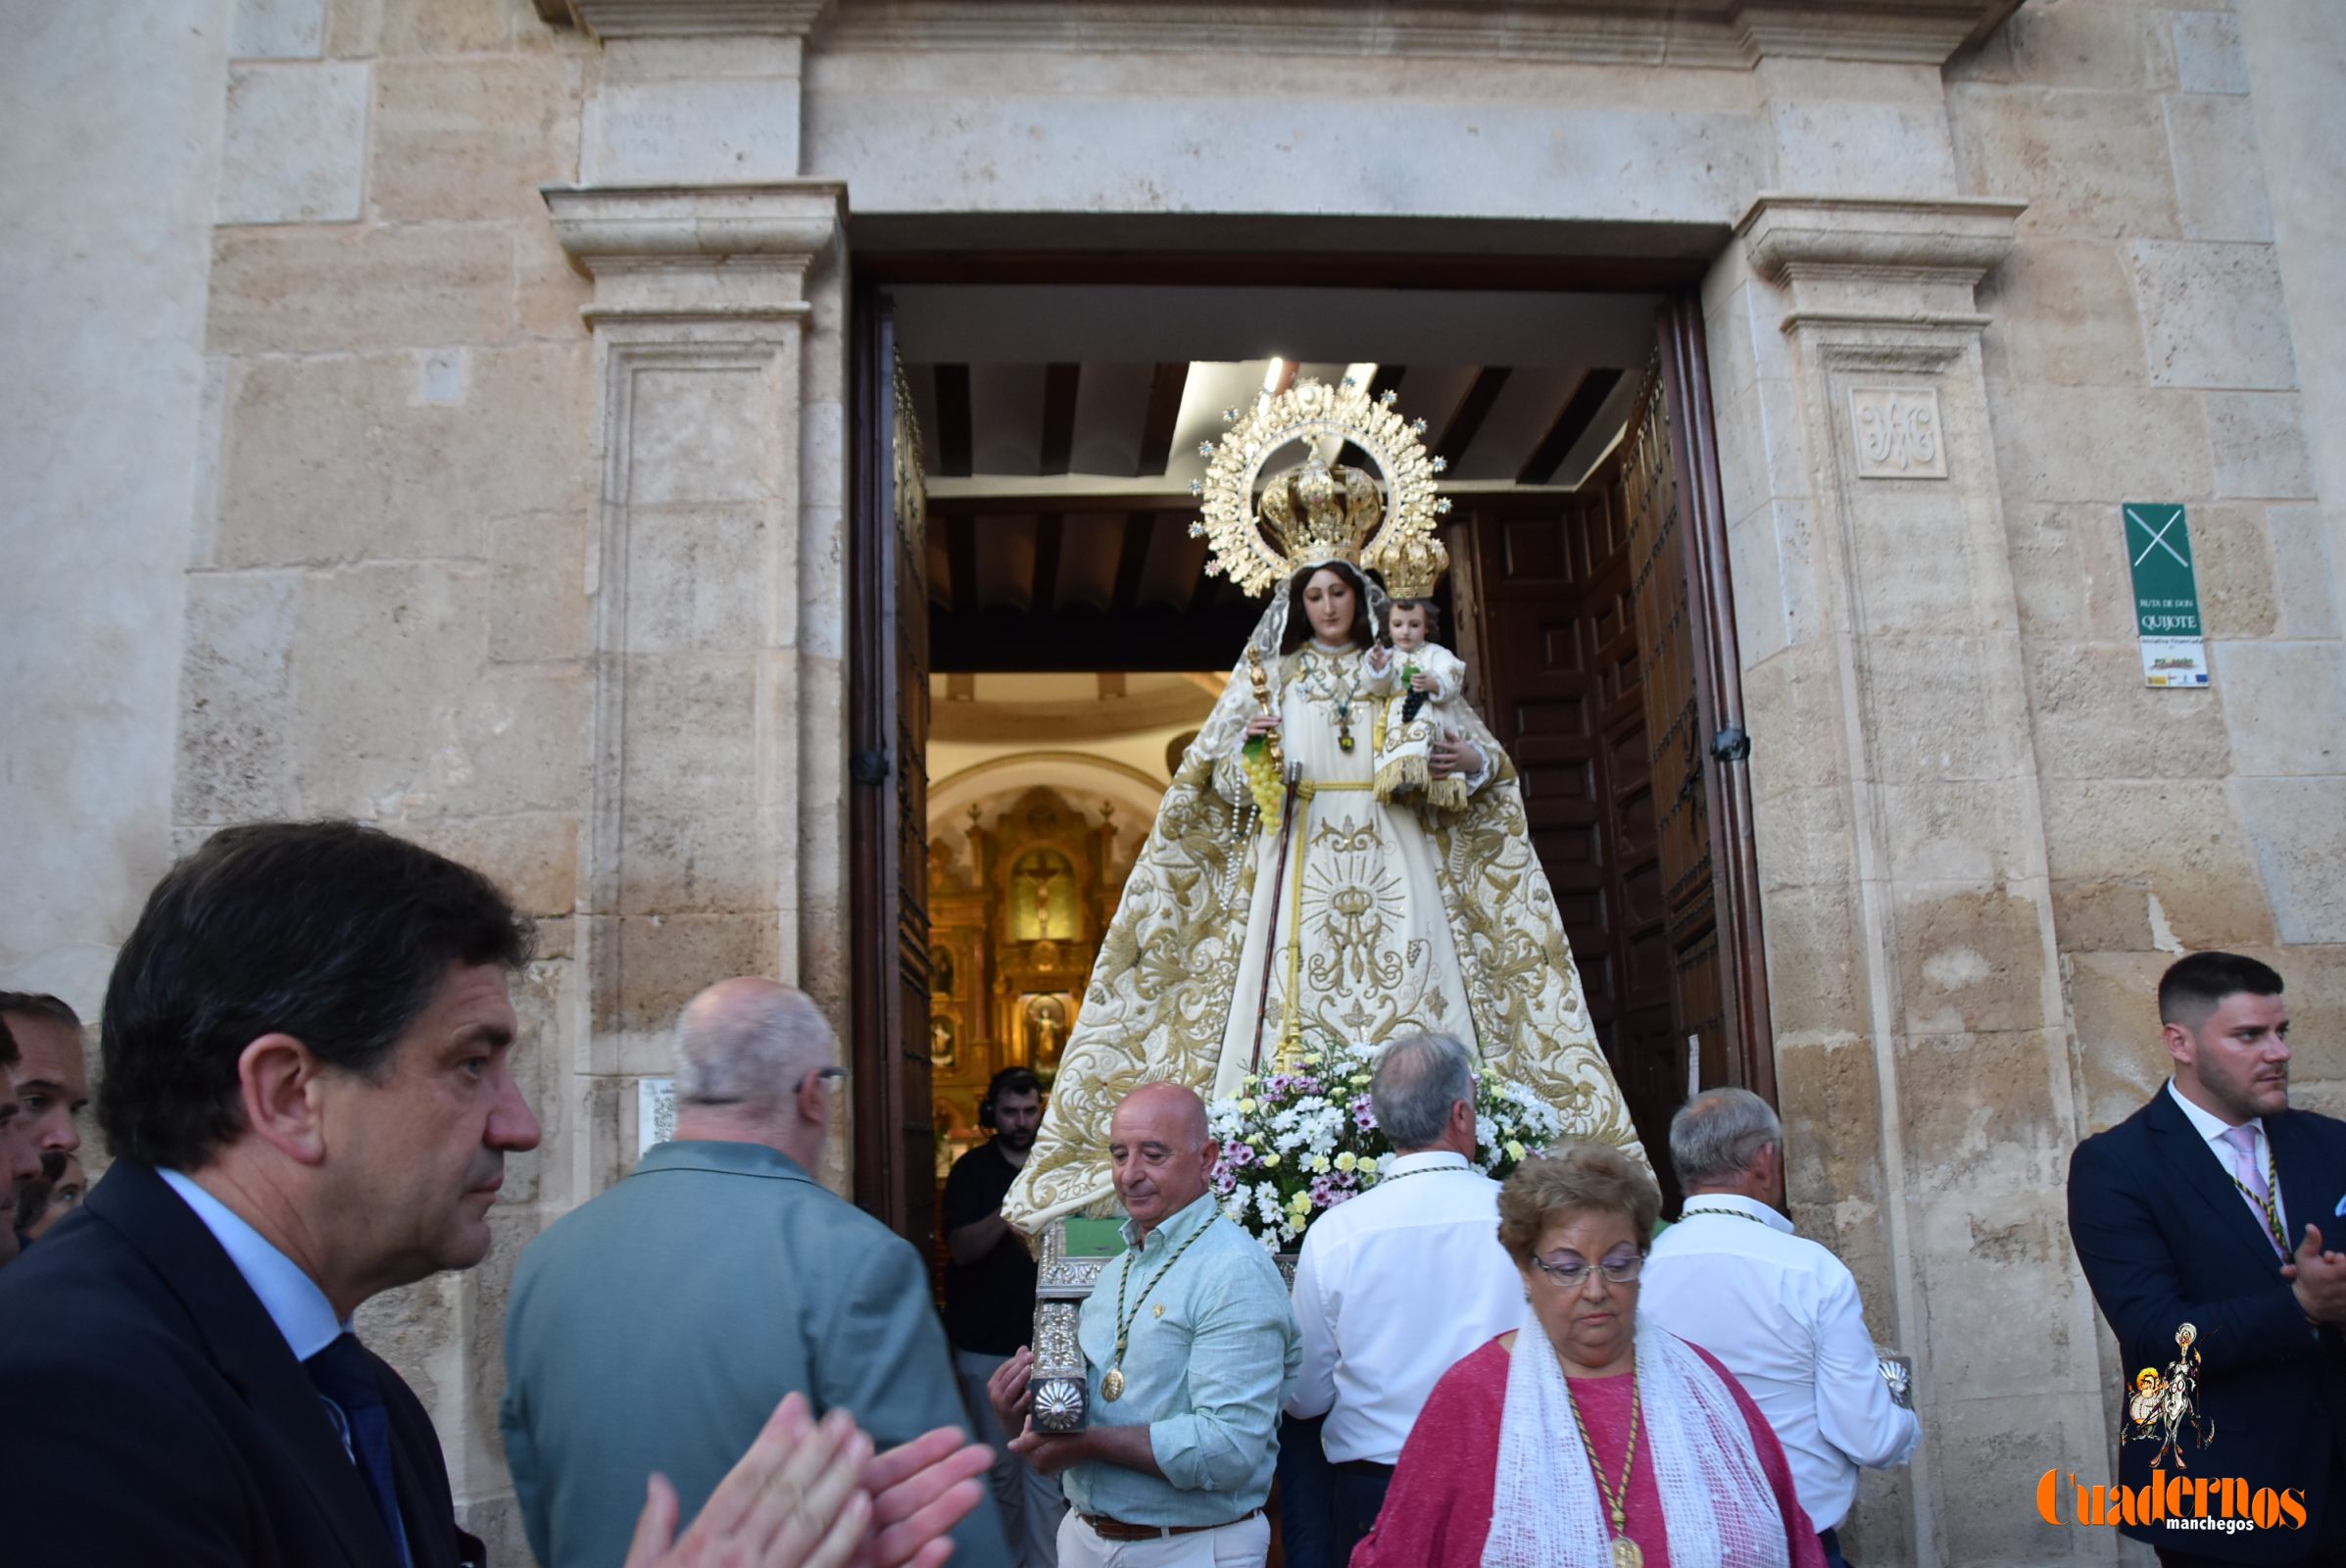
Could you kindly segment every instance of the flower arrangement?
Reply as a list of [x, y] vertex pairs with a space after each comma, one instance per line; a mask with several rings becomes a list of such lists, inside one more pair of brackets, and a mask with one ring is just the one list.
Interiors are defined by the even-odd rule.
[[[1216, 1101], [1208, 1107], [1212, 1133], [1222, 1148], [1208, 1178], [1226, 1215], [1274, 1252], [1294, 1250], [1316, 1216], [1372, 1188], [1398, 1155], [1375, 1119], [1368, 1091], [1377, 1052], [1365, 1044], [1334, 1044], [1307, 1051], [1293, 1068], [1245, 1078], [1241, 1097]], [[1561, 1118], [1527, 1086], [1486, 1071], [1478, 1078], [1476, 1169], [1502, 1181], [1530, 1153], [1546, 1148], [1561, 1138]]]

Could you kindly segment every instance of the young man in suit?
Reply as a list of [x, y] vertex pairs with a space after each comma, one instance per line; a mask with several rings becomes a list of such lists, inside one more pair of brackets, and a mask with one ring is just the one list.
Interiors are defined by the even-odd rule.
[[[535, 1148], [540, 1126], [508, 1069], [516, 1027], [508, 979], [530, 953], [529, 925], [479, 873], [384, 833], [347, 822], [259, 824], [221, 831], [165, 875], [118, 956], [105, 1003], [99, 1118], [116, 1159], [79, 1213], [0, 1277], [0, 1409], [26, 1417], [0, 1423], [0, 1474], [43, 1506], [16, 1522], [5, 1556], [12, 1568], [457, 1568], [486, 1555], [457, 1525], [439, 1441], [419, 1400], [351, 1331], [356, 1309], [375, 1294], [482, 1259], [507, 1156]], [[912, 1526], [880, 1536], [878, 1561], [909, 1560], [923, 1548], [920, 1526], [976, 1504], [982, 1449], [944, 1469], [950, 1436], [929, 1450], [877, 1457], [850, 1422], [816, 1429], [801, 1403], [778, 1410], [676, 1553], [736, 1544], [759, 1568], [794, 1568], [828, 1531]], [[678, 1512], [674, 1490], [652, 1481], [627, 1568], [667, 1565]]]
[[2086, 1140], [2073, 1155], [2068, 1192], [2072, 1241], [2128, 1371], [2175, 1364], [2183, 1324], [2196, 1364], [2197, 1418], [2121, 1443], [2118, 1481], [2132, 1493], [2161, 1478], [2185, 1477], [2183, 1513], [2198, 1512], [2191, 1482], [2236, 1478], [2250, 1490], [2297, 1495], [2304, 1517], [2224, 1534], [2159, 1519], [2121, 1526], [2124, 1533], [2152, 1544], [2168, 1568], [2208, 1563], [2337, 1563], [2346, 1559], [2346, 1254], [2330, 1249], [2346, 1228], [2346, 1123], [2288, 1105], [2288, 1018], [2281, 976], [2259, 960], [2208, 952], [2179, 959], [2161, 980], [2158, 1004], [2173, 1075], [2144, 1107], [2116, 1127]]

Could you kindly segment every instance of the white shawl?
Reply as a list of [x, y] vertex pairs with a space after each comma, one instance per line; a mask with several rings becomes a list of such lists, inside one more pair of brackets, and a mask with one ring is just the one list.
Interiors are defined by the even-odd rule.
[[[1687, 1568], [1789, 1568], [1785, 1524], [1741, 1409], [1722, 1378], [1685, 1341], [1639, 1320], [1635, 1329], [1637, 1393], [1659, 1490], [1672, 1563]], [[1501, 1427], [1491, 1524], [1481, 1560], [1484, 1568], [1605, 1568], [1613, 1531], [1574, 1417], [1562, 1363], [1528, 1304], [1511, 1360]], [[1609, 1478], [1618, 1455], [1605, 1457]]]

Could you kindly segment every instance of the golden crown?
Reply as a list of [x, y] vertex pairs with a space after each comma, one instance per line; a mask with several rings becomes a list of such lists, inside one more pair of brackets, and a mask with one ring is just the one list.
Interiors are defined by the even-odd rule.
[[[1333, 560], [1378, 570], [1395, 597], [1424, 597], [1448, 564], [1447, 552], [1435, 533], [1437, 517], [1450, 510], [1450, 501], [1437, 497], [1434, 476], [1445, 466], [1424, 447], [1425, 420], [1405, 421], [1393, 412], [1394, 392], [1374, 399], [1349, 376], [1338, 387], [1307, 378], [1282, 394], [1261, 397], [1250, 411], [1224, 410], [1230, 427], [1220, 443], [1200, 443], [1200, 454], [1210, 459], [1206, 478], [1192, 485], [1204, 514], [1190, 531], [1210, 541], [1207, 574], [1225, 574], [1249, 594], [1259, 596], [1302, 566]], [[1253, 492], [1266, 461], [1294, 441], [1327, 438], [1349, 443], [1377, 466], [1378, 475], [1312, 455], [1268, 479], [1258, 511]]]

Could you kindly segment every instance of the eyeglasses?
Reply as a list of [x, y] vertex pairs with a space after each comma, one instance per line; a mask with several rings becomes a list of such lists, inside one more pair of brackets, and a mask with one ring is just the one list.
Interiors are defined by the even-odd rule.
[[[1585, 1262], [1554, 1263], [1535, 1255], [1530, 1259], [1536, 1267], [1557, 1285], [1567, 1290], [1577, 1289], [1585, 1285], [1592, 1266]], [[1606, 1281], [1616, 1284], [1628, 1284], [1638, 1280], [1645, 1258], [1640, 1254], [1633, 1254], [1619, 1261], [1606, 1261], [1593, 1266]]]
[[813, 1079], [824, 1082], [843, 1082], [850, 1075], [845, 1065], [833, 1064], [816, 1069], [807, 1076]]

